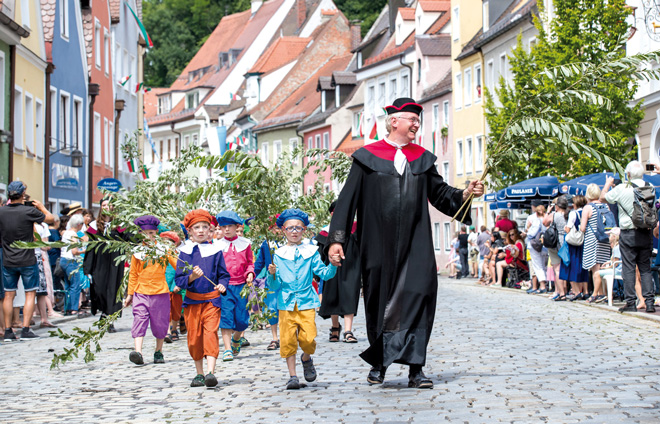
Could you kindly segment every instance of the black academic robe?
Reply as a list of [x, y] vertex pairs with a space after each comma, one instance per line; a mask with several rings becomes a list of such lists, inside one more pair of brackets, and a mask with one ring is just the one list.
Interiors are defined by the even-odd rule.
[[[361, 283], [361, 275], [359, 261], [359, 251], [355, 235], [351, 234], [346, 242], [345, 257], [342, 266], [338, 268], [336, 275], [332, 278], [324, 282], [322, 296], [321, 305], [319, 309], [319, 314], [322, 318], [327, 319], [334, 315], [342, 316], [352, 314], [356, 316], [360, 297]], [[329, 263], [326, 253], [326, 249], [328, 240], [328, 235], [327, 231], [321, 231], [315, 238], [319, 246], [319, 251], [322, 259], [325, 264]]]
[[[92, 314], [96, 315], [97, 311], [105, 315], [110, 315], [120, 310], [122, 306], [120, 301], [117, 301], [117, 294], [121, 285], [125, 269], [124, 263], [115, 264], [115, 259], [121, 255], [117, 252], [105, 252], [101, 246], [99, 248], [85, 253], [83, 264], [83, 272], [88, 275], [92, 275], [92, 281], [90, 287], [91, 309]], [[113, 238], [126, 241], [130, 239], [129, 234], [114, 229], [108, 233]], [[91, 241], [98, 235], [92, 232], [87, 232]]]
[[[435, 156], [417, 144], [408, 144], [402, 150], [408, 160], [403, 174], [399, 175], [394, 166], [395, 148], [383, 141], [364, 146], [353, 154], [353, 163], [346, 183], [338, 199], [331, 221], [328, 244], [338, 242], [345, 245], [357, 211], [357, 238], [359, 242], [367, 331], [370, 347], [360, 355], [367, 362], [373, 366], [397, 363], [412, 365], [425, 365], [426, 349], [432, 330], [436, 305], [437, 287], [437, 276], [428, 203], [447, 215], [454, 215], [461, 206], [463, 192], [446, 184], [435, 168]], [[468, 212], [463, 223], [469, 224], [471, 219]]]

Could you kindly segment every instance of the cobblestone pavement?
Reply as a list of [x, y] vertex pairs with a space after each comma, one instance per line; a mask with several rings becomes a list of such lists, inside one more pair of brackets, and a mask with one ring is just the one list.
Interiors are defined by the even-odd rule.
[[[188, 387], [195, 371], [184, 340], [164, 346], [166, 365], [151, 364], [152, 336], [145, 339], [147, 365], [136, 367], [127, 360], [133, 345], [129, 330], [133, 314], [127, 313], [118, 324], [119, 333], [108, 335], [102, 342], [103, 350], [90, 365], [78, 360], [50, 372], [51, 348], [61, 351], [65, 343], [52, 337], [0, 345], [1, 398], [4, 402], [1, 422], [132, 422], [345, 422], [350, 423], [437, 422], [492, 423], [496, 422], [603, 423], [626, 422], [658, 423], [660, 419], [660, 325], [656, 322], [566, 302], [554, 303], [543, 297], [475, 286], [473, 281], [441, 280], [434, 332], [429, 348], [426, 372], [436, 382], [433, 390], [407, 389], [407, 368], [396, 365], [389, 368], [384, 386], [368, 386], [365, 379], [368, 368], [357, 356], [366, 345], [362, 312], [356, 320], [355, 332], [360, 344], [328, 343], [329, 321], [318, 320], [317, 381], [298, 391], [285, 391], [286, 365], [276, 352], [265, 351], [271, 332], [262, 331], [246, 334], [253, 346], [245, 349], [235, 361], [219, 364], [216, 374], [221, 382], [216, 389]], [[66, 332], [76, 325], [86, 327], [92, 322], [90, 318], [61, 324]]]

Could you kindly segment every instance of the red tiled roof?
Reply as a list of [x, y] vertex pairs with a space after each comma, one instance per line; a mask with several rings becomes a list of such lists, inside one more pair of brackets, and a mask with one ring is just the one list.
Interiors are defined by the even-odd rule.
[[423, 11], [428, 12], [440, 12], [449, 11], [451, 3], [450, 1], [436, 0], [420, 0], [419, 4]]
[[148, 125], [153, 126], [162, 124], [174, 121], [180, 120], [194, 116], [195, 109], [184, 109], [185, 105], [185, 98], [180, 100], [178, 104], [173, 107], [169, 113], [158, 115], [147, 119]]
[[337, 9], [322, 9], [321, 12], [322, 15], [327, 16], [332, 16], [336, 14], [337, 13]]
[[441, 15], [431, 26], [426, 32], [426, 34], [436, 34], [440, 32], [450, 21], [450, 14], [451, 13], [447, 12]]
[[288, 63], [296, 59], [300, 55], [311, 40], [309, 37], [305, 38], [289, 36], [278, 38], [262, 55], [255, 64], [248, 72], [251, 73], [266, 73], [279, 68]]
[[400, 46], [392, 46], [394, 38], [394, 36], [386, 48], [379, 54], [366, 60], [363, 65], [366, 66], [377, 63], [401, 53], [402, 53], [414, 45], [415, 41], [415, 31], [413, 31]]
[[348, 155], [350, 155], [356, 151], [360, 148], [364, 146], [364, 137], [357, 138], [353, 138], [351, 130], [350, 130], [344, 139], [343, 139], [335, 149], [337, 151], [342, 152]]
[[415, 18], [415, 9], [413, 8], [399, 8], [397, 13], [400, 13], [403, 20], [414, 20]]
[[270, 114], [254, 128], [258, 130], [275, 125], [284, 124], [291, 121], [301, 120], [310, 115], [320, 104], [321, 96], [316, 90], [318, 82], [318, 78], [322, 76], [331, 76], [333, 71], [345, 70], [353, 55], [346, 55], [339, 57], [334, 57], [328, 60], [317, 72], [312, 75], [297, 89], [289, 95], [287, 99], [283, 102]]
[[55, 20], [56, 6], [57, 0], [41, 0], [41, 11], [43, 27], [44, 37], [44, 42], [53, 42], [53, 32]]
[[92, 62], [93, 42], [94, 28], [93, 18], [92, 14], [91, 9], [82, 9], [83, 33], [87, 58], [88, 72], [92, 73], [91, 72]]
[[158, 109], [157, 110], [158, 102], [158, 95], [168, 91], [168, 88], [152, 88], [151, 91], [146, 92], [144, 96], [144, 116], [148, 119], [156, 116]]
[[109, 0], [109, 6], [111, 21], [113, 23], [118, 23], [120, 20], [120, 9], [122, 1], [120, 0]]

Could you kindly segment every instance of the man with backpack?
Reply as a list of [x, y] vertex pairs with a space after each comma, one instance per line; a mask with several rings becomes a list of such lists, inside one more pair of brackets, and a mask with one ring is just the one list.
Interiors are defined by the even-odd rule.
[[615, 178], [608, 177], [599, 199], [618, 206], [619, 216], [619, 226], [621, 230], [619, 242], [621, 253], [625, 306], [619, 309], [619, 312], [637, 312], [635, 288], [636, 267], [640, 272], [642, 293], [646, 304], [646, 312], [655, 313], [654, 300], [654, 289], [652, 280], [650, 259], [653, 246], [652, 230], [657, 226], [658, 218], [654, 205], [655, 201], [655, 189], [643, 180], [644, 166], [638, 161], [632, 161], [627, 165], [625, 172], [628, 183], [619, 185], [610, 190]]

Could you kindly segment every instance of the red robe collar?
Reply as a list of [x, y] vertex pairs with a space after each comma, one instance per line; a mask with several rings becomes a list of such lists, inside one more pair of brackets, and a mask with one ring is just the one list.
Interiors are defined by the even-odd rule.
[[[383, 140], [381, 140], [364, 146], [365, 149], [379, 158], [390, 161], [394, 161], [394, 157], [397, 149], [387, 143]], [[401, 150], [407, 158], [408, 162], [412, 162], [422, 156], [426, 149], [418, 145], [411, 142], [404, 146]]]

